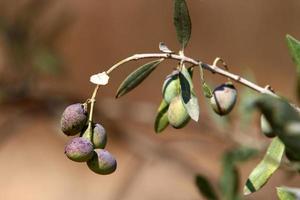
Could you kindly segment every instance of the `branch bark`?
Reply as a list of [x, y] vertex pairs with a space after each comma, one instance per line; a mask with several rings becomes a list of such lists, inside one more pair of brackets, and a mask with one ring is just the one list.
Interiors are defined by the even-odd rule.
[[[149, 58], [162, 58], [176, 60], [183, 62], [189, 63], [195, 66], [202, 66], [202, 68], [209, 71], [231, 79], [238, 83], [239, 83], [251, 89], [260, 93], [265, 94], [271, 95], [277, 98], [279, 98], [279, 96], [277, 95], [267, 87], [262, 87], [238, 75], [234, 74], [215, 65], [211, 65], [194, 59], [183, 55], [171, 53], [145, 53], [141, 54], [135, 54], [122, 60], [114, 65], [108, 70], [105, 72], [108, 74], [112, 73], [113, 71], [123, 64], [132, 61]], [[300, 112], [300, 108], [293, 104], [290, 104], [299, 112]]]

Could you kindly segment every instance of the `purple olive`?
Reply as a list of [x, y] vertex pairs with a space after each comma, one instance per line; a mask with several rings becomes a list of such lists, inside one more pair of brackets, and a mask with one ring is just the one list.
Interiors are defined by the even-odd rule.
[[88, 139], [80, 137], [75, 137], [77, 138], [73, 138], [66, 146], [65, 149], [65, 153], [68, 158], [74, 161], [79, 162], [85, 162], [89, 160], [93, 155], [93, 144]]
[[94, 172], [98, 174], [105, 175], [113, 173], [116, 169], [117, 168], [117, 164], [116, 160], [113, 155], [106, 150], [100, 149], [95, 149], [94, 152], [93, 157], [89, 160], [87, 162], [88, 167]]
[[71, 136], [78, 134], [84, 127], [87, 121], [88, 117], [88, 113], [86, 109], [83, 104], [77, 103], [69, 106], [65, 109], [62, 115], [61, 122], [61, 129], [66, 135]]

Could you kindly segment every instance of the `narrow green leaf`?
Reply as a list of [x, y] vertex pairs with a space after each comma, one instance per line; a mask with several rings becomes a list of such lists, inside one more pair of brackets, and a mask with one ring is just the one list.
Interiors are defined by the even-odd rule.
[[118, 98], [124, 95], [135, 88], [136, 87], [144, 80], [150, 75], [150, 74], [164, 59], [159, 59], [145, 64], [137, 69], [133, 72], [122, 82], [117, 91], [116, 98]]
[[296, 65], [297, 73], [297, 91], [298, 99], [300, 99], [300, 41], [296, 40], [295, 38], [290, 35], [286, 35], [286, 39], [289, 50], [290, 53], [293, 61]]
[[173, 18], [175, 27], [176, 28], [177, 38], [179, 42], [182, 46], [182, 48], [185, 48], [186, 47], [191, 35], [191, 22], [187, 5], [185, 0], [174, 0], [174, 14]]
[[231, 163], [236, 164], [238, 162], [243, 162], [248, 160], [257, 154], [259, 152], [255, 149], [246, 147], [240, 147], [229, 151], [225, 154], [225, 158], [226, 156], [228, 161], [229, 160]]
[[188, 80], [181, 71], [179, 74], [179, 76], [181, 91], [182, 99], [185, 104], [187, 104], [191, 99], [192, 93], [191, 89], [192, 90], [191, 86]]
[[239, 174], [236, 166], [231, 163], [227, 162], [224, 162], [223, 165], [223, 172], [220, 181], [220, 187], [223, 199], [225, 200], [229, 200], [238, 199], [239, 193], [238, 195], [239, 183]]
[[279, 199], [282, 200], [295, 200], [300, 199], [300, 189], [296, 188], [281, 187], [277, 187], [277, 194]]
[[198, 102], [198, 98], [195, 96], [193, 86], [192, 80], [189, 72], [183, 64], [182, 69], [179, 74], [179, 78], [181, 90], [181, 95], [182, 101], [184, 104], [185, 108], [189, 115], [194, 121], [198, 121], [199, 117], [200, 110]]
[[282, 143], [278, 137], [275, 137], [272, 141], [268, 148], [266, 153], [263, 159], [255, 168], [250, 174], [244, 187], [244, 194], [247, 195], [257, 191], [265, 185], [269, 179], [278, 168], [280, 165], [281, 161], [284, 151], [285, 148], [283, 143]]
[[286, 35], [287, 44], [291, 55], [294, 62], [297, 66], [297, 70], [299, 74], [300, 71], [300, 41], [296, 40], [295, 38], [290, 35]]
[[204, 82], [202, 84], [202, 89], [205, 97], [207, 98], [211, 98], [213, 96], [212, 91], [208, 85]]
[[240, 199], [239, 188], [239, 175], [237, 167], [238, 162], [242, 162], [247, 160], [254, 156], [257, 152], [255, 149], [244, 147], [240, 147], [231, 150], [225, 153], [223, 157], [222, 175], [220, 181], [220, 186], [223, 198], [223, 199], [228, 200], [235, 200]]
[[168, 110], [169, 104], [163, 99], [158, 109], [155, 121], [154, 128], [156, 133], [159, 133], [163, 131], [168, 125], [169, 124], [167, 112]]
[[195, 178], [195, 181], [198, 189], [201, 194], [208, 200], [218, 200], [218, 198], [214, 189], [210, 183], [207, 179], [207, 178], [201, 175], [197, 175]]

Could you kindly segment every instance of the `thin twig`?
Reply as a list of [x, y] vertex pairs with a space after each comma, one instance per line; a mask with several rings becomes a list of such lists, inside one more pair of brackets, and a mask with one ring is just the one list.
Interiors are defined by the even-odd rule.
[[278, 96], [273, 93], [267, 89], [259, 86], [239, 76], [222, 69], [216, 66], [207, 64], [200, 61], [197, 61], [191, 58], [187, 57], [183, 55], [172, 54], [164, 53], [147, 53], [143, 54], [136, 54], [125, 59], [117, 63], [110, 68], [106, 73], [109, 74], [121, 65], [131, 61], [140, 60], [138, 59], [155, 58], [161, 58], [170, 59], [187, 62], [196, 66], [201, 65], [205, 69], [213, 73], [216, 73], [229, 78], [246, 86], [261, 93], [268, 94], [275, 96]]
[[90, 109], [88, 123], [88, 129], [91, 130], [93, 121], [93, 115], [94, 105], [96, 101], [96, 97], [99, 87], [99, 85], [97, 85], [94, 90], [92, 96], [89, 100], [90, 100]]
[[[144, 53], [142, 54], [136, 54], [126, 58], [122, 60], [114, 65], [108, 70], [107, 69], [106, 73], [109, 74], [123, 64], [132, 61], [149, 58], [160, 58], [171, 59], [186, 62], [196, 66], [201, 65], [203, 69], [207, 70], [209, 71], [231, 79], [251, 89], [263, 94], [268, 94], [275, 97], [279, 98], [280, 97], [266, 87], [262, 87], [238, 75], [232, 73], [226, 70], [222, 69], [217, 66], [204, 63], [188, 57], [184, 55], [173, 54], [165, 53]], [[300, 108], [293, 104], [290, 104], [299, 112], [300, 112]]]

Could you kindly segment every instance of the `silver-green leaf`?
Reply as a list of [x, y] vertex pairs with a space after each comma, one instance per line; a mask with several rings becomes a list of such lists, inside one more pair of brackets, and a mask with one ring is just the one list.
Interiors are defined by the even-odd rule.
[[277, 187], [277, 193], [279, 200], [296, 200], [300, 199], [300, 189], [298, 188], [281, 187]]
[[212, 91], [208, 85], [204, 82], [202, 84], [202, 89], [205, 97], [207, 98], [211, 98], [213, 95]]
[[290, 53], [294, 62], [297, 66], [297, 70], [299, 74], [300, 71], [300, 41], [296, 40], [295, 38], [290, 35], [286, 35], [286, 39]]
[[198, 98], [195, 96], [194, 91], [192, 80], [192, 79], [189, 72], [184, 65], [183, 65], [181, 70], [179, 74], [180, 85], [181, 89], [181, 95], [182, 101], [184, 104], [185, 108], [189, 115], [194, 121], [198, 121], [199, 117], [200, 110], [198, 102]]
[[280, 166], [281, 160], [282, 159], [285, 147], [278, 137], [275, 137], [272, 141], [268, 148], [266, 153], [263, 159], [255, 168], [251, 173], [248, 178], [244, 187], [244, 195], [247, 195], [257, 191], [263, 187], [278, 168]]
[[188, 9], [187, 4], [185, 0], [174, 0], [174, 17], [173, 17], [175, 28], [176, 28], [177, 38], [179, 42], [182, 46], [182, 48], [185, 48], [186, 47], [191, 35], [191, 20], [190, 18]]
[[296, 65], [297, 73], [297, 91], [298, 99], [300, 99], [300, 41], [299, 41], [290, 35], [286, 35], [286, 39], [290, 54], [291, 54], [292, 59]]
[[239, 175], [237, 165], [238, 167], [238, 163], [246, 161], [253, 157], [253, 156], [257, 154], [257, 150], [251, 148], [243, 147], [239, 147], [226, 152], [223, 156], [222, 169], [222, 175], [220, 179], [220, 187], [223, 199], [226, 200], [237, 200], [242, 198], [240, 198], [239, 189]]
[[124, 95], [132, 90], [145, 80], [156, 68], [164, 59], [159, 59], [145, 64], [137, 69], [133, 72], [122, 82], [117, 91], [116, 98], [118, 98]]

